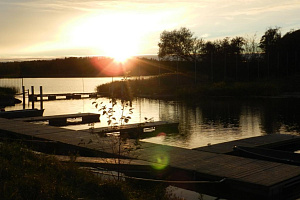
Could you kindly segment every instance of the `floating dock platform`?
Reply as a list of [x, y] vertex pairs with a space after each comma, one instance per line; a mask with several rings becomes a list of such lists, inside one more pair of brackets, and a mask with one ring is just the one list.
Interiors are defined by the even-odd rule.
[[[97, 93], [61, 93], [59, 94], [42, 94], [43, 101], [44, 100], [48, 100], [50, 101], [62, 99], [74, 99], [91, 98], [97, 98]], [[41, 96], [40, 94], [33, 94], [35, 95], [30, 94], [29, 96], [29, 100], [32, 101], [36, 101], [40, 100]], [[59, 97], [61, 98], [58, 98]]]
[[44, 109], [39, 110], [37, 109], [22, 109], [24, 110], [20, 110], [4, 111], [0, 112], [0, 117], [10, 119], [20, 118], [33, 117], [38, 117], [43, 115]]
[[72, 119], [79, 118], [82, 120], [80, 121], [75, 123], [79, 124], [92, 123], [99, 122], [100, 120], [100, 114], [90, 113], [78, 113], [76, 114], [72, 114], [58, 115], [48, 116], [30, 117], [18, 119], [18, 121], [30, 122], [47, 121], [48, 121], [49, 125], [54, 126], [65, 126], [69, 124], [68, 121], [68, 119]]
[[[107, 133], [120, 132], [120, 134], [124, 134], [125, 133], [130, 136], [137, 137], [144, 132], [144, 129], [162, 130], [166, 129], [169, 130], [173, 130], [178, 131], [178, 127], [179, 123], [177, 122], [157, 121], [153, 122], [138, 123], [130, 124], [126, 124], [118, 126], [113, 126], [101, 127], [92, 129], [93, 133], [104, 134], [102, 133]], [[92, 131], [89, 129], [85, 131]]]

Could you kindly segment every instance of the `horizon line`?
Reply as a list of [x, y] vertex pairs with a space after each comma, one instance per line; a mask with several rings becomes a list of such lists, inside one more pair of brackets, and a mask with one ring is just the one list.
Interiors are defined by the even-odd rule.
[[[8, 56], [0, 58], [0, 62], [19, 62], [26, 61], [43, 60], [49, 60], [67, 58], [76, 57], [80, 58], [91, 57], [105, 57], [109, 58], [111, 56], [103, 55], [67, 55], [63, 56]], [[130, 57], [130, 58], [135, 57], [151, 56], [156, 57], [159, 55], [157, 54], [138, 54]]]

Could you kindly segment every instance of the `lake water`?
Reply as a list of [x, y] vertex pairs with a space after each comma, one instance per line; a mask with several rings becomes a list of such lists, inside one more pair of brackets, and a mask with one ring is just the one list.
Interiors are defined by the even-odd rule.
[[[177, 101], [171, 101], [157, 100], [142, 98], [137, 98], [132, 102], [133, 112], [130, 123], [140, 122], [144, 122], [145, 118], [153, 118], [153, 120], [161, 120], [173, 122], [179, 122], [179, 131], [157, 133], [158, 136], [150, 137], [142, 140], [149, 142], [187, 148], [194, 148], [223, 142], [275, 133], [300, 135], [300, 103], [299, 99], [277, 98], [270, 98], [242, 99], [228, 98], [204, 99], [200, 100], [196, 103], [189, 103]], [[105, 83], [111, 82], [113, 78], [36, 78], [30, 79], [26, 78], [22, 81], [21, 79], [9, 80], [0, 79], [0, 86], [13, 86], [21, 88], [22, 82], [28, 90], [33, 85], [36, 89], [35, 93], [39, 94], [39, 86], [43, 86], [43, 93], [49, 93], [94, 92], [97, 85]], [[100, 98], [96, 99], [61, 100], [53, 101], [43, 101], [45, 111], [44, 116], [61, 114], [82, 113], [87, 112], [100, 113], [92, 103], [96, 101], [102, 105], [111, 105], [109, 98]], [[194, 200], [199, 199], [211, 200], [216, 198], [201, 194], [176, 188], [171, 189], [179, 196]], [[77, 130], [91, 128], [87, 125], [78, 125], [74, 126], [67, 126], [66, 128]], [[100, 123], [95, 123], [95, 127], [107, 126], [107, 118], [102, 116]], [[22, 109], [22, 104], [5, 108], [11, 110]], [[34, 107], [39, 108], [39, 102], [36, 102]], [[113, 81], [122, 79], [114, 76]], [[29, 109], [32, 105], [26, 104]], [[18, 99], [23, 99], [20, 95]], [[119, 101], [117, 106], [121, 106]]]
[[[179, 132], [165, 132], [156, 136], [144, 139], [144, 141], [187, 148], [194, 148], [229, 141], [263, 135], [279, 133], [284, 134], [294, 134], [298, 135], [300, 132], [300, 118], [299, 114], [300, 108], [300, 104], [299, 99], [277, 98], [237, 99], [233, 98], [203, 99], [193, 104], [184, 102], [157, 100], [142, 98], [137, 98], [132, 102], [133, 112], [129, 123], [141, 122], [145, 122], [145, 118], [153, 118], [153, 120], [160, 120], [174, 122], [179, 122]], [[23, 83], [27, 90], [33, 85], [36, 89], [35, 94], [39, 93], [39, 86], [43, 86], [43, 93], [53, 93], [82, 92], [94, 92], [97, 85], [105, 83], [111, 82], [113, 78], [26, 78], [22, 80], [1, 80], [3, 85], [13, 85], [19, 88]], [[65, 114], [89, 112], [100, 113], [93, 104], [96, 99], [81, 99], [77, 100], [68, 100], [44, 101], [45, 116], [61, 114]], [[95, 123], [95, 127], [108, 126], [106, 116], [102, 116], [100, 123]], [[90, 128], [88, 125], [67, 126], [66, 128], [78, 130]], [[110, 105], [108, 98], [97, 98], [98, 103], [103, 102], [102, 105]], [[5, 108], [7, 110], [22, 109], [22, 104]], [[114, 77], [113, 81], [122, 79], [119, 77]], [[39, 103], [36, 102], [34, 107], [39, 108]], [[31, 104], [26, 106], [31, 109]]]

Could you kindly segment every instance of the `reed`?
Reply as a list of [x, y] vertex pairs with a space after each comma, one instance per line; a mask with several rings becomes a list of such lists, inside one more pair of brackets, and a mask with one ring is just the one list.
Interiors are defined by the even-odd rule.
[[17, 92], [17, 89], [12, 87], [13, 88], [9, 87], [0, 87], [0, 99], [4, 99], [14, 97], [14, 96]]
[[284, 92], [284, 86], [281, 81], [276, 80], [272, 81], [268, 80], [263, 81], [241, 82], [224, 82], [226, 81], [218, 82], [198, 82], [196, 85], [194, 81], [188, 74], [178, 73], [170, 73], [145, 79], [139, 79], [123, 81], [118, 81], [101, 85], [97, 87], [97, 92], [105, 92], [110, 95], [112, 94], [116, 97], [120, 97], [125, 94], [128, 97], [137, 97], [142, 96], [159, 98], [162, 97], [169, 97], [173, 98], [186, 99], [202, 97], [229, 96], [238, 97], [261, 96], [272, 96], [279, 95]]

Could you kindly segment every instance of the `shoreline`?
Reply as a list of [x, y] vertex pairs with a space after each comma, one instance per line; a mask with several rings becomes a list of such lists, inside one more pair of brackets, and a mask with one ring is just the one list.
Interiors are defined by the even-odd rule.
[[97, 86], [97, 94], [105, 93], [107, 97], [126, 98], [124, 99], [139, 97], [145, 98], [179, 100], [189, 100], [205, 98], [300, 98], [300, 85], [296, 81], [290, 80], [282, 80], [278, 79], [270, 80], [245, 82], [231, 81], [226, 82], [222, 81], [218, 82], [201, 82], [196, 84], [191, 80], [179, 74], [165, 74], [161, 76], [156, 76], [148, 79], [136, 80], [116, 81], [112, 83], [103, 84]]

